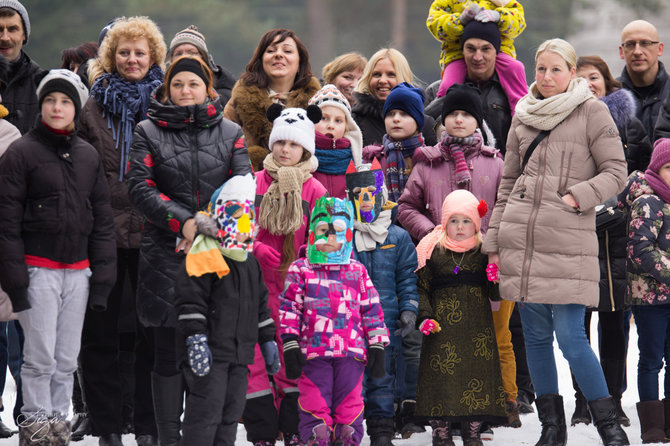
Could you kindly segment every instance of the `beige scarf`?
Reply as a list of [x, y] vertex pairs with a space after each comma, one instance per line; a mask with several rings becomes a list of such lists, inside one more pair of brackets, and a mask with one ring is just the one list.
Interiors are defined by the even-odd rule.
[[312, 167], [310, 160], [302, 161], [293, 166], [285, 167], [278, 164], [270, 152], [263, 162], [263, 167], [273, 180], [261, 201], [259, 217], [259, 225], [274, 235], [285, 235], [296, 232], [303, 224], [302, 196], [302, 184], [312, 176], [310, 172]]
[[594, 97], [588, 86], [587, 81], [583, 78], [577, 77], [570, 82], [568, 89], [564, 92], [548, 98], [542, 98], [535, 81], [531, 86], [528, 94], [519, 100], [516, 107], [516, 114], [522, 123], [533, 128], [541, 130], [551, 130], [559, 124], [581, 104], [591, 97]]

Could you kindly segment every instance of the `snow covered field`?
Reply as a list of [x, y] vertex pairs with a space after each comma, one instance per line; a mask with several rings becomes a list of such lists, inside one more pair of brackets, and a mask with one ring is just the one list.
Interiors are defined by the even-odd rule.
[[[623, 397], [623, 406], [624, 410], [631, 420], [631, 427], [625, 428], [632, 445], [641, 445], [640, 428], [635, 407], [637, 400], [636, 370], [637, 366], [637, 339], [635, 326], [631, 325], [628, 364], [628, 388]], [[541, 428], [536, 414], [522, 415], [523, 426], [519, 429], [503, 428], [495, 428], [494, 440], [485, 442], [485, 446], [492, 446], [533, 445], [537, 442]], [[560, 389], [565, 401], [566, 417], [568, 421], [574, 409], [574, 402], [572, 385], [569, 370], [566, 362], [555, 344], [556, 353], [559, 371]], [[594, 426], [581, 424], [575, 427], [568, 427], [568, 446], [586, 446], [602, 444]], [[406, 440], [394, 440], [395, 446], [431, 446], [431, 440], [430, 431]], [[3, 397], [5, 407], [13, 408], [15, 386], [9, 377]], [[97, 438], [91, 437], [86, 437], [82, 442], [71, 442], [72, 446], [98, 446]], [[252, 445], [246, 439], [246, 433], [240, 424], [236, 444], [242, 446]], [[16, 435], [9, 439], [0, 440], [0, 446], [18, 445], [18, 437]], [[2, 419], [8, 426], [13, 426], [10, 409], [1, 413]], [[127, 435], [122, 438], [125, 446], [136, 446], [134, 435]], [[597, 319], [594, 315], [592, 322], [592, 331], [595, 340]], [[369, 440], [366, 436], [362, 442], [363, 446], [369, 446]], [[456, 440], [456, 445], [461, 445], [460, 441]], [[277, 444], [282, 445], [282, 441]]]

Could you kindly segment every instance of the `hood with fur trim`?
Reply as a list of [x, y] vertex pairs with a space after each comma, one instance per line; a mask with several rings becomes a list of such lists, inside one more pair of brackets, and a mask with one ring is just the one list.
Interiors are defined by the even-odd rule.
[[635, 117], [637, 106], [632, 92], [622, 88], [611, 93], [601, 98], [601, 99], [608, 107], [616, 125], [620, 129], [627, 126], [631, 118]]

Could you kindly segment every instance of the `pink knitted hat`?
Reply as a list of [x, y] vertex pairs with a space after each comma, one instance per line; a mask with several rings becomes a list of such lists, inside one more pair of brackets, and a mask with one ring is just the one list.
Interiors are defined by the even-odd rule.
[[660, 138], [654, 143], [654, 147], [648, 169], [654, 172], [658, 173], [661, 167], [666, 164], [670, 162], [670, 138]]
[[449, 219], [452, 215], [457, 214], [465, 215], [472, 220], [475, 225], [477, 232], [480, 232], [481, 226], [481, 217], [485, 215], [488, 209], [487, 205], [483, 200], [479, 200], [470, 192], [464, 189], [458, 189], [451, 192], [445, 199], [442, 207], [441, 222], [443, 227], [446, 227]]

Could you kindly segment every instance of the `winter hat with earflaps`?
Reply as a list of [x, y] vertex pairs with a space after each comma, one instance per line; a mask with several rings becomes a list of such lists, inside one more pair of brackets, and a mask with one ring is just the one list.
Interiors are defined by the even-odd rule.
[[332, 106], [338, 108], [344, 113], [346, 121], [346, 130], [343, 137], [349, 140], [351, 147], [352, 157], [356, 167], [362, 163], [362, 152], [363, 142], [362, 133], [359, 127], [351, 115], [351, 107], [345, 96], [332, 84], [327, 84], [322, 88], [309, 100], [308, 105], [316, 105], [321, 109], [327, 106]]

